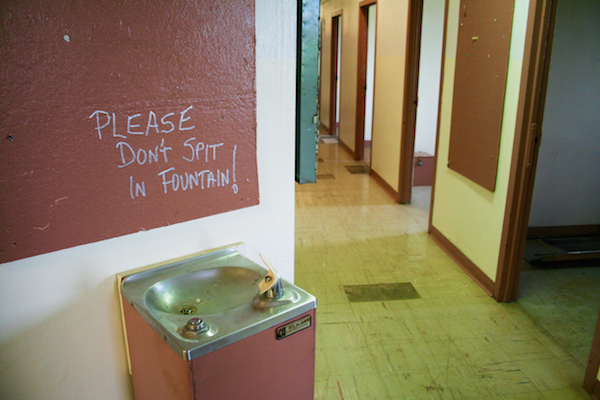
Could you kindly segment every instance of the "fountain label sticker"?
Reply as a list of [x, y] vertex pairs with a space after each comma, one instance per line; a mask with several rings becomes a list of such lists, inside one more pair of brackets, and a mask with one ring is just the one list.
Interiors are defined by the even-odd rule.
[[303, 330], [311, 326], [312, 321], [311, 318], [311, 314], [304, 317], [277, 328], [276, 331], [277, 339], [280, 340], [290, 336], [293, 334]]

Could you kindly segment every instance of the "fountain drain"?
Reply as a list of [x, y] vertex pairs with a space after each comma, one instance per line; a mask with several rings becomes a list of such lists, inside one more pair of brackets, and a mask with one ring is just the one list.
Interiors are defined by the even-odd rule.
[[179, 313], [182, 314], [187, 315], [192, 314], [196, 311], [196, 307], [189, 305], [185, 305], [187, 306], [184, 306], [179, 309]]

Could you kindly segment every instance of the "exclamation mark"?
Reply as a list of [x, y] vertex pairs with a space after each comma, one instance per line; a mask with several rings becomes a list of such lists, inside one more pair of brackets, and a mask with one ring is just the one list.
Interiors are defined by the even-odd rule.
[[236, 194], [238, 193], [238, 187], [236, 183], [236, 159], [237, 145], [234, 145], [233, 156], [233, 167], [232, 169], [233, 181], [232, 189], [235, 195]]

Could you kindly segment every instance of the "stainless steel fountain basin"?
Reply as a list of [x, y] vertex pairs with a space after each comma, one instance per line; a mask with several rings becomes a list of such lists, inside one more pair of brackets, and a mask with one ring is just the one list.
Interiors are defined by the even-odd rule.
[[257, 294], [257, 286], [263, 275], [259, 272], [246, 268], [231, 266], [209, 268], [166, 279], [154, 284], [146, 291], [145, 296], [146, 301], [151, 310], [159, 311], [163, 313], [174, 314], [208, 315], [222, 313], [249, 304]]
[[[259, 294], [258, 284], [267, 273], [267, 269], [242, 256], [236, 249], [226, 249], [164, 264], [159, 267], [125, 276], [121, 282], [121, 295], [166, 342], [175, 351], [185, 360], [190, 360], [238, 341], [300, 315], [316, 307], [316, 298], [297, 286], [283, 280], [284, 296], [275, 300], [268, 299]], [[202, 329], [193, 334], [184, 329], [192, 317], [194, 326], [199, 326], [197, 319], [201, 319]]]

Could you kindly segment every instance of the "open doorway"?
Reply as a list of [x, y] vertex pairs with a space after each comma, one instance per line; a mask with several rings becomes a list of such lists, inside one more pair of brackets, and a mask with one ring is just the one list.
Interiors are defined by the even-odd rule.
[[[517, 301], [542, 326], [544, 318], [550, 318], [553, 327], [565, 326], [566, 330], [545, 329], [558, 341], [567, 340], [574, 345], [572, 354], [585, 368], [587, 364], [586, 389], [591, 392], [596, 380], [600, 358], [599, 348], [594, 349], [597, 359], [586, 361], [600, 304], [598, 287], [587, 287], [595, 280], [599, 285], [600, 275], [593, 277], [597, 271], [578, 271], [570, 267], [562, 276], [553, 277], [560, 280], [553, 290], [552, 275], [559, 275], [555, 265], [547, 270], [522, 270], [527, 234], [537, 230], [536, 236], [552, 235], [555, 231], [566, 233], [600, 225], [600, 213], [597, 206], [600, 163], [597, 154], [600, 149], [600, 140], [596, 134], [600, 125], [597, 111], [600, 106], [600, 83], [598, 57], [590, 50], [600, 45], [600, 31], [597, 26], [600, 10], [598, 3], [593, 1], [582, 2], [575, 6], [567, 2], [552, 0], [539, 0], [531, 3], [524, 66], [524, 73], [515, 145], [499, 265], [493, 297], [500, 301]], [[585, 298], [589, 294], [588, 312], [582, 316], [584, 305], [564, 304], [566, 300]], [[537, 253], [543, 258], [543, 251], [529, 249], [526, 257], [534, 262]], [[549, 289], [548, 302], [539, 297]], [[528, 301], [527, 297], [535, 288], [535, 299]], [[579, 325], [569, 320], [579, 314]], [[551, 312], [546, 317], [541, 312], [544, 307]], [[578, 345], [573, 340], [578, 336], [584, 340]], [[582, 35], [586, 37], [585, 44], [580, 41]], [[543, 135], [545, 149], [540, 147]], [[593, 379], [588, 386], [587, 375]], [[568, 318], [562, 323], [556, 318]], [[547, 253], [549, 259], [557, 256]]]
[[412, 189], [406, 200], [416, 206], [429, 207], [433, 179], [440, 89], [441, 71], [443, 48], [445, 12], [445, 2], [441, 0], [423, 0], [419, 55], [418, 79], [416, 121], [413, 153], [412, 168], [404, 179], [410, 178]]
[[340, 83], [341, 67], [341, 41], [342, 19], [341, 12], [332, 16], [331, 41], [331, 52], [330, 75], [330, 103], [329, 126], [329, 136], [338, 137], [339, 133], [339, 125], [340, 109], [339, 104], [341, 81]]
[[[523, 263], [518, 290], [517, 301], [550, 335], [585, 367], [588, 359], [590, 346], [600, 305], [600, 208], [597, 203], [600, 196], [600, 137], [597, 133], [600, 129], [600, 68], [597, 54], [588, 49], [600, 47], [600, 29], [596, 23], [600, 18], [600, 3], [592, 1], [577, 3], [558, 1], [546, 92], [544, 100], [543, 135], [537, 158]], [[585, 44], [579, 39], [586, 36]]]
[[[501, 255], [495, 297], [502, 302], [516, 300], [527, 231], [548, 236], [548, 232], [595, 230], [600, 224], [600, 212], [597, 206], [597, 199], [600, 194], [597, 183], [600, 178], [600, 161], [597, 156], [600, 146], [600, 140], [595, 133], [600, 126], [600, 120], [597, 110], [600, 105], [600, 78], [597, 57], [586, 50], [590, 41], [600, 42], [600, 31], [595, 27], [594, 10], [584, 10], [580, 7], [572, 7], [566, 2], [557, 8], [557, 0], [540, 0], [537, 13], [544, 29], [532, 33], [530, 76], [526, 77], [529, 92], [521, 95], [526, 99], [521, 116], [523, 130], [518, 134], [520, 157], [513, 165], [515, 177], [512, 183], [515, 193], [509, 200], [509, 211], [503, 235], [509, 250]], [[563, 10], [559, 16], [563, 24], [554, 29], [558, 10]], [[585, 34], [588, 39], [585, 45], [579, 43], [579, 34]], [[590, 8], [596, 8], [596, 13], [600, 13], [600, 7], [592, 2], [587, 2]], [[541, 151], [542, 130], [544, 130], [544, 149]]]
[[354, 156], [355, 160], [370, 160], [370, 146], [372, 139], [373, 111], [375, 63], [376, 21], [377, 8], [376, 4], [376, 0], [368, 0], [360, 3], [358, 38], [358, 43], [357, 90], [355, 147]]

